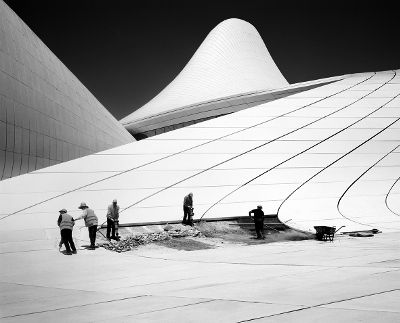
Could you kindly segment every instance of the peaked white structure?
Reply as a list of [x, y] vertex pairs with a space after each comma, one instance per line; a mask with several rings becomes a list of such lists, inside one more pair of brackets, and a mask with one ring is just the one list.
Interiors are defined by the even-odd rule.
[[[289, 85], [274, 62], [257, 30], [248, 22], [238, 19], [228, 19], [221, 23], [212, 30], [188, 63], [175, 79], [162, 91], [154, 99], [120, 121], [133, 134], [168, 126], [173, 126], [178, 123], [198, 120], [232, 112], [232, 111], [218, 112], [218, 107], [232, 105], [232, 99], [234, 104], [243, 103], [242, 98], [244, 94], [252, 94], [285, 87]], [[194, 108], [196, 113], [190, 118], [176, 120], [180, 113], [186, 114]], [[215, 110], [210, 116], [210, 110]]]
[[252, 92], [269, 89], [279, 88], [289, 85], [279, 70], [269, 53], [261, 37], [252, 24], [239, 19], [229, 19], [222, 22], [212, 30], [188, 63], [173, 81], [153, 99], [130, 116], [142, 117], [157, 113], [164, 112], [187, 105], [234, 95], [242, 93]]

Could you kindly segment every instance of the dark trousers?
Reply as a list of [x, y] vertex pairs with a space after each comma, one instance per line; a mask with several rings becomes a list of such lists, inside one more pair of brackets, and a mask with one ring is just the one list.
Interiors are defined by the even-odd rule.
[[182, 223], [185, 224], [190, 222], [191, 214], [191, 208], [187, 206], [185, 206], [183, 207], [184, 215]]
[[264, 223], [261, 221], [255, 221], [255, 229], [257, 236], [257, 238], [263, 238], [264, 236]]
[[93, 225], [93, 226], [88, 227], [90, 242], [91, 247], [95, 247], [95, 243], [97, 230], [97, 225]]
[[112, 237], [115, 237], [115, 222], [108, 218], [107, 219], [107, 228], [106, 237], [109, 238], [110, 238], [110, 232], [112, 233]]
[[71, 252], [71, 248], [75, 253], [76, 249], [72, 238], [72, 230], [70, 229], [62, 229], [61, 231], [61, 235], [62, 241], [64, 244], [67, 252]]

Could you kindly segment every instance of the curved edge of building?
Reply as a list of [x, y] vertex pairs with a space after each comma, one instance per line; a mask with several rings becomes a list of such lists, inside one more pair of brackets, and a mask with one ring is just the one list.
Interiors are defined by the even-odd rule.
[[193, 120], [210, 118], [206, 111], [210, 110], [207, 103], [213, 102], [219, 104], [222, 98], [229, 100], [243, 95], [287, 87], [288, 83], [277, 67], [257, 30], [249, 22], [233, 18], [224, 21], [215, 27], [206, 38], [185, 67], [179, 74], [168, 86], [149, 102], [120, 121], [134, 135], [137, 122], [147, 118], [170, 113], [172, 120], [176, 111], [194, 107], [198, 111], [197, 115]]
[[269, 90], [245, 93], [194, 104], [168, 111], [148, 116], [123, 125], [137, 140], [143, 139], [181, 128], [194, 124], [218, 117], [239, 111], [245, 109], [292, 95], [334, 82], [344, 79], [348, 75], [339, 76], [293, 84], [283, 88], [273, 90]]
[[32, 31], [4, 2], [0, 0], [0, 179], [8, 178], [124, 144], [135, 140], [91, 93], [46, 46]]

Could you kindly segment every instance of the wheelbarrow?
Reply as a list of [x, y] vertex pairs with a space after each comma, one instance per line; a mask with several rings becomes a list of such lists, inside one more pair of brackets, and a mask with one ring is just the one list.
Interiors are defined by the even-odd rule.
[[314, 226], [314, 227], [316, 231], [316, 239], [322, 241], [333, 241], [334, 236], [336, 232], [337, 232], [342, 228], [346, 226], [342, 226], [338, 229], [337, 230], [335, 226], [332, 227], [326, 226]]

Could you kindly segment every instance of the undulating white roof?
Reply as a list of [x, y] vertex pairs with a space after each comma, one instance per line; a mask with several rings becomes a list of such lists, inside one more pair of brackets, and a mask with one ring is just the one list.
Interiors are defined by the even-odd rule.
[[245, 109], [304, 91], [346, 78], [346, 74], [341, 76], [331, 77], [317, 80], [298, 83], [289, 85], [282, 88], [240, 94], [202, 102], [147, 116], [139, 119], [132, 120], [125, 124], [127, 130], [139, 139], [147, 138], [155, 135], [174, 130], [203, 121]]
[[248, 22], [238, 19], [228, 19], [216, 26], [209, 34], [185, 67], [168, 86], [149, 102], [120, 121], [128, 128], [131, 122], [157, 114], [197, 103], [239, 94], [285, 87], [288, 83], [275, 64], [257, 30]]
[[[121, 207], [120, 223], [130, 223], [178, 220], [182, 218], [182, 199], [189, 191], [194, 193], [195, 218], [211, 218], [237, 216], [246, 216], [248, 211], [261, 203], [266, 214], [278, 214], [280, 219], [295, 228], [313, 232], [314, 225], [346, 226], [346, 231], [377, 228], [386, 232], [400, 230], [400, 122], [400, 78], [397, 70], [374, 73], [358, 74], [327, 85], [194, 125], [3, 181], [0, 184], [0, 230], [36, 230], [43, 231], [56, 230], [55, 222], [59, 209], [65, 208], [75, 217], [79, 212], [77, 208], [82, 200], [95, 210], [101, 222], [105, 221], [107, 205], [116, 197]], [[77, 227], [74, 234], [86, 235], [86, 230], [79, 231]]]

